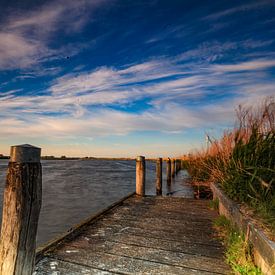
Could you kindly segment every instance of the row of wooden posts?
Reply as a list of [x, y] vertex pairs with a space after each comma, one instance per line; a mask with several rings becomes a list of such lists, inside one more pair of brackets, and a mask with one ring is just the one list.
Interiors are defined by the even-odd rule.
[[[145, 158], [144, 156], [140, 156], [136, 158], [136, 194], [140, 196], [144, 196], [145, 194], [145, 185], [146, 165]], [[177, 159], [172, 159], [168, 158], [166, 167], [167, 183], [169, 185], [171, 184], [172, 180], [179, 171], [181, 170], [182, 164], [181, 160]], [[162, 195], [162, 162], [163, 162], [162, 158], [158, 158], [156, 161], [156, 195]]]
[[[30, 145], [11, 146], [10, 160], [8, 166], [4, 196], [0, 246], [0, 274], [7, 275], [28, 275], [32, 274], [35, 262], [36, 239], [38, 222], [42, 199], [42, 169], [40, 161], [41, 149]], [[145, 158], [141, 156], [136, 159], [136, 193], [141, 196], [145, 196]], [[167, 159], [167, 183], [170, 184], [172, 179], [180, 169], [180, 161]], [[156, 172], [157, 176], [156, 185], [156, 191], [157, 195], [162, 195], [162, 158], [157, 159]]]

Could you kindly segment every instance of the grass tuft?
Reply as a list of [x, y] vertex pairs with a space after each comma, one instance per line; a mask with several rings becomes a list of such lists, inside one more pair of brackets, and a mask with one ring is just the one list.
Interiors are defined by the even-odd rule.
[[234, 274], [248, 275], [261, 275], [262, 273], [260, 269], [254, 265], [253, 261], [252, 252], [252, 248], [250, 244], [246, 241], [244, 235], [224, 216], [219, 216], [214, 222], [214, 226], [218, 230], [220, 238], [222, 239], [226, 247], [226, 260], [233, 270]]
[[219, 202], [218, 198], [216, 198], [214, 199], [209, 201], [209, 207], [214, 210], [218, 210], [219, 208]]

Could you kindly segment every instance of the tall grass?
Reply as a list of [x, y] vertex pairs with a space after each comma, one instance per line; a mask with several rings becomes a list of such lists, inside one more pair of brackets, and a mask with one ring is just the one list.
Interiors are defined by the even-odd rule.
[[254, 208], [271, 226], [273, 233], [275, 230], [275, 140], [275, 105], [274, 98], [270, 97], [256, 108], [244, 108], [240, 105], [236, 112], [237, 120], [236, 127], [232, 130], [225, 131], [220, 140], [210, 139], [210, 143], [207, 149], [191, 154], [188, 163], [188, 170], [192, 177], [197, 181], [212, 181], [220, 184], [229, 197], [237, 201], [246, 203]]

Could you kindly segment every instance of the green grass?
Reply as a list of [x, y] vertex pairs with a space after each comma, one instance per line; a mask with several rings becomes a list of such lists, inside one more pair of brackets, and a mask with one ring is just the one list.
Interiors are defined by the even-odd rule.
[[216, 198], [214, 199], [209, 201], [209, 207], [214, 210], [218, 210], [219, 208], [219, 202], [218, 198]]
[[224, 216], [219, 216], [214, 222], [214, 226], [217, 228], [218, 232], [226, 247], [226, 262], [230, 265], [232, 269], [234, 274], [238, 274], [245, 275], [247, 274], [252, 275], [261, 275], [262, 273], [260, 269], [254, 265], [253, 260], [251, 248], [252, 248], [250, 244], [246, 241], [244, 235]]

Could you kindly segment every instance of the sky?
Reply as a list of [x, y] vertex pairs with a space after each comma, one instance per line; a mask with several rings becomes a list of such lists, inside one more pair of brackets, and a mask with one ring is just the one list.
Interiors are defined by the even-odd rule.
[[236, 108], [240, 103], [246, 106], [259, 104], [265, 97], [275, 95], [275, 0], [239, 1], [229, 0], [135, 0], [55, 0], [51, 1], [31, 0], [0, 0], [0, 153], [8, 154], [11, 145], [28, 143], [42, 148], [42, 155], [130, 157], [141, 155], [148, 157], [179, 156], [206, 145], [205, 134], [219, 137], [223, 131], [234, 125]]

